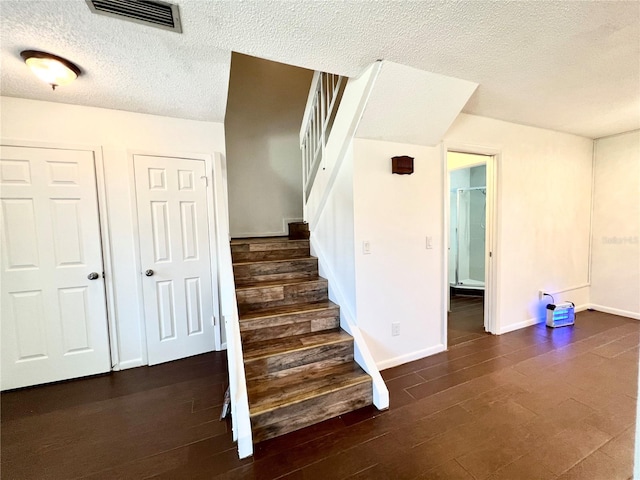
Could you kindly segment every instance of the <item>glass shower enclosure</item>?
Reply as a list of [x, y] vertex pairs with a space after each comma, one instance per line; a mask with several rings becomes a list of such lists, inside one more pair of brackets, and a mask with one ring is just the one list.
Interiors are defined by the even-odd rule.
[[486, 210], [486, 187], [480, 186], [478, 187], [465, 187], [455, 189], [455, 203], [451, 202], [451, 221], [453, 229], [451, 241], [451, 250], [453, 254], [450, 266], [454, 268], [450, 277], [453, 287], [472, 289], [484, 289], [485, 283], [485, 252]]

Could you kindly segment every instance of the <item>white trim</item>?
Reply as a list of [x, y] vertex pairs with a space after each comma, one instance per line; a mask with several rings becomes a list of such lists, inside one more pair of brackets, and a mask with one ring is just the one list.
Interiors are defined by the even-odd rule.
[[[500, 335], [511, 332], [541, 323], [545, 322], [547, 318], [533, 318], [520, 322], [508, 325], [501, 329], [499, 333]], [[588, 310], [588, 309], [592, 307], [588, 304], [583, 304], [585, 305], [576, 306], [575, 311], [576, 313]]]
[[215, 197], [215, 179], [216, 175], [214, 158], [209, 154], [203, 154], [204, 158], [206, 175], [211, 177], [207, 179], [206, 191], [207, 205], [207, 210], [209, 241], [210, 267], [210, 275], [213, 300], [213, 311], [214, 317], [213, 321], [214, 333], [214, 347], [217, 352], [222, 350], [221, 328], [222, 317], [219, 311], [220, 300], [219, 299], [218, 274], [217, 234], [216, 211], [217, 203]]
[[388, 359], [378, 362], [377, 361], [377, 366], [380, 370], [384, 370], [390, 368], [427, 357], [441, 352], [446, 350], [446, 346], [443, 344], [439, 344], [431, 347]]
[[246, 238], [257, 238], [279, 236], [286, 236], [287, 232], [283, 230], [278, 231], [264, 232], [259, 233], [257, 232], [231, 232], [231, 238], [237, 239]]
[[565, 288], [560, 290], [552, 291], [545, 291], [545, 293], [553, 295], [564, 293], [590, 287], [590, 283], [587, 283], [582, 285], [571, 287]]
[[299, 141], [301, 148], [302, 146], [307, 129], [307, 124], [311, 116], [312, 110], [312, 104], [315, 97], [316, 87], [320, 76], [322, 72], [316, 70], [313, 75], [310, 86], [307, 100], [301, 124], [301, 128], [299, 134]]
[[98, 149], [94, 151], [94, 156], [96, 164], [96, 183], [98, 198], [98, 205], [100, 220], [100, 226], [102, 243], [104, 278], [105, 292], [107, 303], [107, 310], [111, 357], [111, 366], [112, 370], [116, 370], [120, 369], [120, 360], [118, 327], [116, 306], [115, 281], [115, 276], [113, 268], [111, 240], [111, 231], [108, 218], [108, 200], [106, 188], [106, 175], [104, 169], [103, 153], [101, 147], [97, 147]]
[[356, 318], [344, 296], [340, 288], [336, 287], [336, 276], [329, 265], [324, 260], [325, 256], [321, 247], [317, 240], [311, 237], [312, 254], [318, 258], [319, 273], [324, 277], [329, 279], [329, 295], [340, 307], [340, 326], [354, 338], [354, 359], [366, 373], [370, 375], [372, 379], [373, 401], [374, 406], [380, 410], [384, 410], [389, 408], [389, 392], [379, 370], [380, 370], [368, 348], [366, 341], [361, 331], [357, 325]]
[[640, 313], [610, 307], [594, 304], [592, 304], [588, 307], [599, 312], [605, 313], [631, 318], [636, 320], [640, 320]]
[[[226, 159], [221, 153], [217, 152], [214, 157], [214, 166], [213, 189], [215, 200], [214, 204], [215, 216], [216, 256], [219, 261], [223, 256], [223, 249], [226, 248], [230, 241], [230, 236], [228, 228], [229, 223], [228, 212], [228, 203], [226, 171]], [[219, 300], [217, 312], [220, 322], [218, 327], [220, 339], [220, 350], [227, 350], [227, 339], [226, 324], [223, 318], [223, 308], [222, 291], [223, 287], [222, 274], [222, 268], [218, 260], [218, 270], [214, 272], [216, 276], [217, 296]], [[224, 339], [222, 330], [224, 327]]]
[[[349, 123], [348, 129], [343, 141], [339, 146], [336, 159], [331, 171], [325, 187], [322, 193], [313, 218], [308, 220], [312, 232], [320, 219], [325, 207], [347, 151], [350, 147], [354, 138], [365, 109], [381, 69], [382, 61], [377, 61], [372, 64], [370, 73], [353, 116]], [[304, 213], [306, 218], [307, 214], [306, 206], [307, 199], [305, 198], [304, 202], [305, 206]], [[350, 81], [349, 79], [344, 93], [347, 94]], [[328, 145], [333, 136], [327, 141]], [[340, 109], [338, 108], [337, 120]]]
[[297, 223], [302, 222], [305, 220], [302, 218], [283, 218], [283, 230], [285, 233], [285, 235], [288, 235], [289, 231], [289, 226], [288, 228], [289, 223]]
[[143, 365], [148, 365], [148, 356], [146, 318], [144, 310], [143, 281], [140, 272], [142, 272], [140, 242], [139, 221], [135, 180], [135, 173], [134, 156], [138, 152], [131, 151], [127, 151], [127, 163], [129, 184], [130, 200], [130, 207], [132, 224], [135, 272], [137, 272], [136, 279], [136, 297], [138, 308], [138, 316], [140, 320], [139, 326], [141, 361]]
[[231, 232], [231, 238], [256, 238], [278, 236], [288, 236], [288, 224], [295, 222], [304, 222], [303, 218], [290, 218], [282, 217], [282, 229], [277, 231], [265, 232]]
[[544, 322], [546, 318], [532, 318], [527, 320], [507, 325], [501, 329], [498, 333], [500, 335], [514, 331]]
[[[499, 177], [502, 152], [499, 148], [476, 145], [442, 142], [442, 149], [443, 183], [444, 187], [443, 198], [443, 251], [442, 266], [443, 274], [442, 283], [443, 287], [441, 333], [441, 342], [446, 348], [448, 344], [447, 331], [448, 315], [450, 298], [449, 287], [449, 255], [450, 237], [449, 233], [450, 225], [449, 219], [450, 213], [450, 172], [447, 161], [448, 152], [454, 152], [481, 155], [486, 157], [473, 166], [486, 165], [486, 193], [487, 191], [485, 262], [485, 297], [484, 316], [485, 328], [489, 333], [496, 334], [502, 333], [500, 324], [498, 275], [499, 269], [499, 226], [498, 203], [500, 183]], [[470, 164], [463, 167], [469, 168]]]
[[102, 147], [98, 145], [72, 144], [13, 139], [0, 139], [0, 145], [35, 148], [82, 151], [89, 151], [93, 153], [98, 211], [98, 220], [100, 233], [105, 295], [107, 322], [109, 339], [110, 363], [111, 370], [120, 370], [119, 353], [118, 327], [113, 270], [110, 230], [108, 215], [108, 204]]
[[592, 157], [591, 168], [592, 170], [591, 181], [589, 223], [589, 244], [588, 248], [587, 285], [591, 287], [592, 275], [593, 243], [594, 213], [595, 192], [596, 178], [597, 143], [594, 139], [592, 143]]

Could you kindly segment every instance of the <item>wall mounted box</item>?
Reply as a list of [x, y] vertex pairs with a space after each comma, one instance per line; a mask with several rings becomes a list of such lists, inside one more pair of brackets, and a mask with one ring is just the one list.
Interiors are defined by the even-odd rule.
[[407, 156], [396, 156], [392, 158], [392, 173], [397, 174], [412, 174], [414, 171], [414, 158]]
[[555, 305], [551, 303], [547, 305], [546, 325], [553, 328], [567, 326], [575, 324], [575, 305], [570, 302], [566, 302]]

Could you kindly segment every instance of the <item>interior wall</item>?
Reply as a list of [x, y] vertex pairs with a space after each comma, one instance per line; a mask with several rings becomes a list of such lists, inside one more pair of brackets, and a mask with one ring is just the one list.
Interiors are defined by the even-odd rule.
[[115, 320], [117, 327], [119, 368], [127, 368], [146, 364], [146, 344], [144, 324], [141, 314], [141, 299], [138, 289], [139, 272], [135, 268], [135, 254], [133, 212], [135, 196], [132, 183], [129, 152], [136, 150], [160, 155], [183, 154], [212, 154], [225, 151], [224, 124], [179, 119], [112, 110], [6, 97], [0, 97], [0, 134], [3, 140], [38, 142], [64, 147], [76, 147], [81, 146], [102, 148], [111, 244], [112, 249], [113, 281], [115, 301]]
[[538, 301], [539, 289], [554, 294], [556, 302], [572, 301], [579, 307], [589, 305], [589, 258], [592, 164], [593, 140], [582, 137], [465, 114], [460, 114], [444, 138], [446, 146], [454, 150], [479, 151], [486, 149], [500, 152], [498, 161], [497, 252], [494, 252], [498, 278], [497, 317], [501, 333], [533, 324], [544, 318], [546, 301]]
[[313, 73], [309, 70], [240, 54], [233, 52], [231, 67], [225, 124], [227, 155], [230, 231], [233, 237], [280, 235], [287, 234], [287, 221], [300, 221], [303, 215], [302, 186], [302, 167], [299, 134]]
[[[443, 149], [370, 140], [357, 139], [353, 141], [354, 161], [354, 212], [357, 321], [380, 368], [392, 366], [439, 351], [443, 348], [442, 320], [444, 311], [443, 240]], [[592, 140], [576, 136], [479, 117], [461, 114], [445, 137], [445, 145], [498, 151], [498, 203], [496, 267], [498, 276], [497, 311], [499, 330], [502, 334], [543, 320], [546, 302], [538, 301], [538, 290], [557, 292], [556, 301], [572, 300], [579, 306], [589, 304], [588, 276], [591, 196]], [[415, 156], [415, 172], [411, 175], [391, 175], [390, 158], [397, 155]], [[391, 324], [397, 321], [401, 323], [399, 336], [392, 336]], [[371, 255], [362, 253], [362, 241], [370, 241]], [[426, 249], [426, 236], [433, 236], [433, 249]]]
[[[443, 350], [441, 322], [443, 306], [443, 248], [442, 244], [443, 206], [443, 168], [440, 147], [429, 147], [355, 138], [354, 143], [354, 207], [357, 322], [379, 367], [384, 368], [403, 363]], [[391, 174], [391, 156], [408, 155], [414, 158], [414, 173], [410, 175]], [[392, 337], [392, 325], [395, 321], [400, 323], [400, 335]], [[369, 241], [371, 253], [366, 255], [361, 247], [364, 241]], [[432, 249], [426, 249], [426, 236], [432, 236]]]
[[596, 309], [640, 319], [640, 130], [628, 133], [596, 140], [592, 251], [591, 302]]
[[331, 193], [326, 202], [325, 207], [315, 226], [311, 239], [312, 255], [319, 257], [319, 272], [321, 276], [331, 279], [329, 283], [329, 298], [340, 305], [342, 314], [346, 314], [355, 320], [356, 314], [355, 268], [354, 231], [353, 157], [352, 148], [349, 148], [337, 172]]

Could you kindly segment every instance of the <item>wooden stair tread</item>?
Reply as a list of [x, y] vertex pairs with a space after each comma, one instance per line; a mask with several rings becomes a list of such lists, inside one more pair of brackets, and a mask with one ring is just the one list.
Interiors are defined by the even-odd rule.
[[277, 374], [264, 376], [250, 381], [248, 385], [248, 391], [251, 417], [286, 406], [305, 401], [305, 400], [340, 390], [355, 385], [372, 381], [370, 377], [354, 362], [350, 362], [322, 369], [302, 372], [295, 371], [288, 375]]
[[273, 287], [306, 283], [322, 281], [327, 281], [323, 277], [315, 276], [300, 278], [287, 279], [271, 280], [267, 281], [253, 282], [240, 285], [236, 285], [236, 291], [252, 289], [256, 288]]
[[328, 299], [328, 280], [318, 275], [318, 259], [310, 254], [310, 239], [290, 240], [285, 235], [273, 237], [239, 238], [231, 240], [232, 254], [245, 372], [249, 401], [253, 442], [260, 442], [328, 419], [371, 404], [373, 400], [372, 379], [354, 360], [354, 339], [340, 328], [340, 307]]
[[240, 266], [256, 264], [271, 264], [291, 262], [304, 261], [316, 260], [316, 257], [311, 256], [306, 256], [291, 258], [273, 259], [255, 260], [251, 261], [249, 260], [245, 260], [231, 263], [234, 266]]
[[278, 338], [243, 344], [243, 353], [245, 361], [249, 361], [290, 352], [299, 351], [320, 346], [353, 341], [352, 336], [337, 327], [337, 329], [325, 330], [283, 338]]
[[337, 309], [340, 307], [328, 299], [324, 301], [294, 304], [268, 308], [246, 312], [240, 315], [239, 319], [241, 323], [244, 321], [290, 315], [298, 313], [307, 313], [317, 311], [332, 309]]

